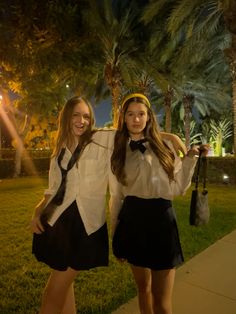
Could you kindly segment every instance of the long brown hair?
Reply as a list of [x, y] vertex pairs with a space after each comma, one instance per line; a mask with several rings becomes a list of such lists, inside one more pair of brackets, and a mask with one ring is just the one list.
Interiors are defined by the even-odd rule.
[[94, 114], [91, 106], [89, 102], [86, 98], [77, 96], [74, 96], [66, 102], [59, 115], [59, 122], [56, 140], [56, 144], [52, 156], [58, 156], [61, 150], [61, 148], [65, 146], [70, 147], [74, 144], [74, 139], [71, 128], [71, 120], [74, 108], [76, 105], [82, 102], [85, 102], [88, 107], [90, 115], [90, 122], [87, 129], [85, 133], [81, 135], [79, 143], [80, 147], [83, 148], [86, 144], [90, 142], [91, 138], [91, 137], [94, 132], [93, 127], [94, 129], [95, 121]]
[[124, 168], [125, 167], [126, 151], [126, 147], [129, 136], [129, 133], [125, 121], [125, 115], [131, 102], [135, 102], [144, 104], [146, 106], [149, 119], [144, 130], [144, 136], [148, 141], [152, 150], [159, 160], [164, 170], [167, 174], [170, 180], [174, 180], [174, 154], [170, 149], [162, 140], [157, 122], [154, 113], [150, 107], [150, 103], [146, 102], [146, 97], [142, 97], [142, 95], [139, 97], [132, 97], [127, 99], [127, 101], [123, 102], [122, 108], [119, 116], [118, 127], [115, 137], [114, 143], [114, 148], [113, 153], [111, 157], [111, 168], [117, 179], [120, 182], [124, 185], [126, 185], [126, 176]]

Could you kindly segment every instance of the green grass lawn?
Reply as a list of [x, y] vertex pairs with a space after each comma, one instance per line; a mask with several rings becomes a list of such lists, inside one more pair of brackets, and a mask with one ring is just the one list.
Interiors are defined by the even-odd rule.
[[[41, 198], [47, 183], [46, 178], [25, 178], [0, 180], [1, 203], [0, 208], [0, 313], [7, 314], [15, 313], [30, 314], [37, 314], [42, 291], [49, 274], [49, 268], [37, 262], [31, 252], [31, 244], [32, 236], [28, 228], [29, 222], [35, 205]], [[200, 227], [189, 226], [188, 221], [191, 188], [185, 197], [178, 197], [174, 203], [177, 213], [180, 235], [186, 261], [187, 260], [236, 228], [236, 205], [235, 186], [209, 185], [209, 197], [211, 212], [211, 217], [208, 225]], [[77, 277], [75, 287], [78, 313], [88, 314], [93, 313], [106, 314], [110, 313], [123, 303], [135, 295], [135, 289], [129, 268], [126, 264], [119, 264], [111, 254], [109, 267], [83, 272]]]

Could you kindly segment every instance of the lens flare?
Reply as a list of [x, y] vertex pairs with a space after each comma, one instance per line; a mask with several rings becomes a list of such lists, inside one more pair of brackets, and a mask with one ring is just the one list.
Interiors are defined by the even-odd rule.
[[15, 141], [16, 145], [16, 154], [21, 154], [25, 157], [23, 158], [22, 159], [22, 164], [29, 174], [34, 175], [38, 175], [38, 173], [32, 160], [27, 151], [24, 147], [23, 141], [22, 140], [18, 134], [18, 132], [16, 130], [14, 123], [10, 120], [8, 115], [5, 111], [0, 101], [0, 115], [10, 134], [13, 140]]

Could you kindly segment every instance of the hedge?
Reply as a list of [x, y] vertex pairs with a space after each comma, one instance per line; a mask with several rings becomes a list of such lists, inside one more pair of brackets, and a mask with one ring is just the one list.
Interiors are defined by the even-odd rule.
[[[209, 183], [217, 183], [236, 184], [236, 157], [208, 157], [208, 171], [207, 175]], [[35, 158], [32, 159], [35, 170], [30, 167], [31, 161], [30, 159], [23, 159], [22, 164], [22, 169], [21, 174], [22, 176], [40, 174], [40, 175], [48, 173], [50, 159], [51, 158], [47, 157]], [[14, 159], [0, 159], [0, 179], [10, 177], [12, 177], [14, 172]]]

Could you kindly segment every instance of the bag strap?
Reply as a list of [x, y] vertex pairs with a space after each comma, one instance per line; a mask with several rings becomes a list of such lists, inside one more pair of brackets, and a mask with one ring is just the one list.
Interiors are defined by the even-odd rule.
[[206, 189], [207, 171], [207, 160], [206, 156], [202, 156], [202, 152], [200, 149], [200, 151], [197, 164], [197, 168], [195, 178], [195, 189], [198, 189], [199, 179], [200, 169], [202, 166], [202, 173], [203, 183], [203, 187], [204, 191]]
[[202, 171], [203, 183], [203, 187], [204, 191], [206, 189], [207, 173], [207, 160], [206, 156], [203, 156], [201, 157], [202, 161]]

